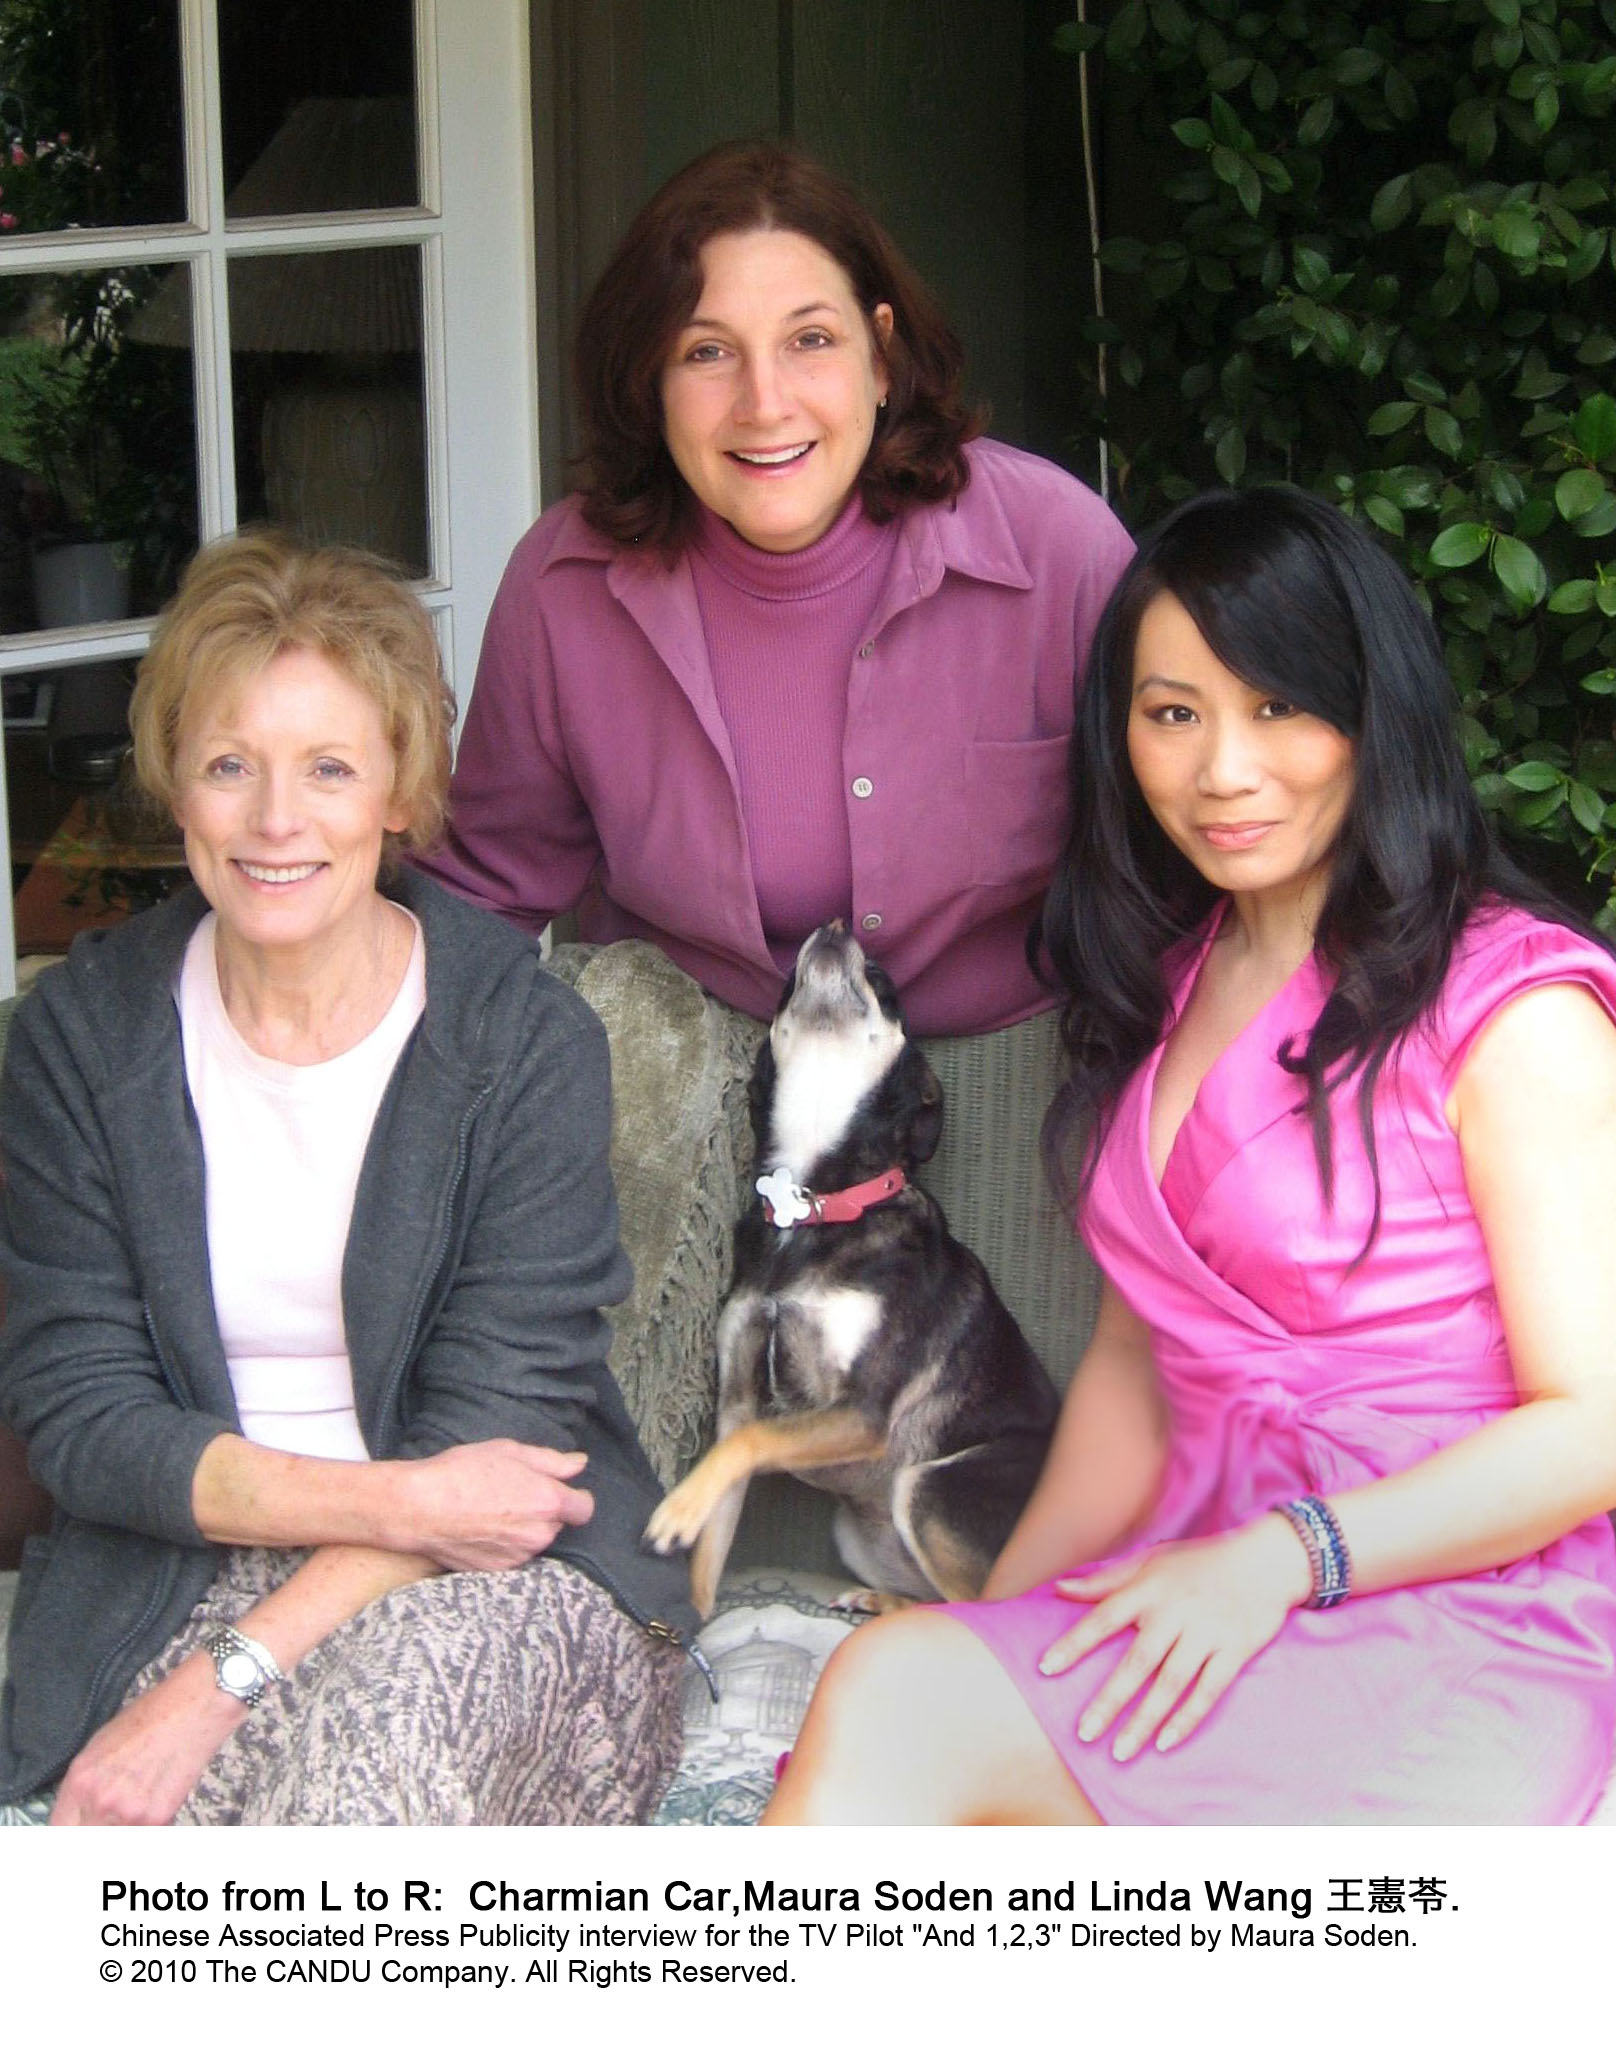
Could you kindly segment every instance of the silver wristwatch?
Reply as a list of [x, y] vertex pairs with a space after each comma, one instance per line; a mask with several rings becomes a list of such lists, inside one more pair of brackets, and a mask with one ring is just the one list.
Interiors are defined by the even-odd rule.
[[229, 1625], [215, 1629], [203, 1643], [214, 1659], [216, 1687], [252, 1707], [256, 1707], [269, 1684], [284, 1681], [284, 1674], [263, 1645]]

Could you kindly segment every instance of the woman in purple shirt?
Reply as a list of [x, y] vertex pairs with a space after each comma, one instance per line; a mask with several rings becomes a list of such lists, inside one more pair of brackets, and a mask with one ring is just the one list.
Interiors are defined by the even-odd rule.
[[648, 938], [723, 1002], [766, 1018], [806, 933], [831, 917], [850, 918], [896, 981], [919, 1033], [977, 1033], [1029, 1016], [1050, 1001], [1026, 967], [1024, 937], [1061, 845], [1073, 681], [1131, 545], [1103, 502], [1057, 467], [977, 436], [978, 420], [961, 399], [962, 351], [928, 291], [851, 190], [791, 145], [723, 144], [675, 175], [632, 224], [585, 308], [576, 352], [583, 421], [582, 493], [552, 508], [517, 546], [492, 611], [453, 783], [451, 837], [431, 869], [470, 899], [533, 928], [572, 908], [585, 941]]

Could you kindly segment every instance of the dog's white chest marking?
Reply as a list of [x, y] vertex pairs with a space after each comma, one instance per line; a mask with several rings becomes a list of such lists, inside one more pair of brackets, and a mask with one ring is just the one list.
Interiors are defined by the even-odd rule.
[[871, 1292], [852, 1288], [804, 1289], [781, 1299], [817, 1328], [827, 1366], [844, 1375], [851, 1367], [882, 1320], [882, 1299]]
[[879, 1026], [853, 1034], [798, 1031], [791, 1039], [789, 1052], [781, 1054], [773, 1106], [769, 1158], [772, 1167], [787, 1166], [802, 1181], [821, 1157], [844, 1139], [857, 1106], [886, 1073], [900, 1053], [904, 1039], [896, 1026], [884, 1020]]

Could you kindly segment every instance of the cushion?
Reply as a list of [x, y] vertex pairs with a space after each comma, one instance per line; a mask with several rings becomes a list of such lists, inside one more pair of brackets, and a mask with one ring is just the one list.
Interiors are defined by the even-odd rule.
[[720, 1696], [715, 1704], [709, 1684], [694, 1666], [686, 1672], [684, 1749], [675, 1778], [654, 1820], [657, 1825], [750, 1825], [758, 1819], [772, 1792], [777, 1761], [794, 1744], [819, 1674], [831, 1652], [860, 1620], [833, 1605], [837, 1580], [774, 1569], [759, 1569], [723, 1586], [716, 1614], [701, 1632], [700, 1645], [716, 1677]]
[[611, 1365], [653, 1467], [669, 1487], [683, 1475], [710, 1440], [714, 1408], [717, 1320], [733, 1266], [733, 1232], [751, 1152], [745, 1088], [764, 1027], [712, 1000], [656, 948], [636, 940], [597, 948], [566, 944], [555, 949], [548, 964], [592, 1005], [607, 1030], [613, 1069], [612, 1165], [624, 1243], [636, 1275], [630, 1297], [614, 1312]]

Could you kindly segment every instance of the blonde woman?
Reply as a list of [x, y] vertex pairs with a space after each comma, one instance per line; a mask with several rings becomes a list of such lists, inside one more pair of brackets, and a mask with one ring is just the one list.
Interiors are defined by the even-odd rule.
[[429, 620], [414, 598], [364, 555], [258, 534], [214, 546], [193, 564], [144, 661], [132, 710], [138, 773], [181, 824], [195, 889], [116, 930], [84, 938], [18, 1010], [0, 1105], [9, 1314], [0, 1344], [0, 1403], [59, 1510], [55, 1531], [29, 1549], [12, 1624], [0, 1799], [57, 1784], [57, 1822], [519, 1822], [640, 1819], [653, 1807], [678, 1755], [679, 1642], [692, 1625], [683, 1575], [638, 1547], [657, 1488], [606, 1366], [603, 1306], [627, 1289], [607, 1162], [610, 1087], [601, 1027], [516, 933], [391, 862], [442, 827], [451, 711]]

